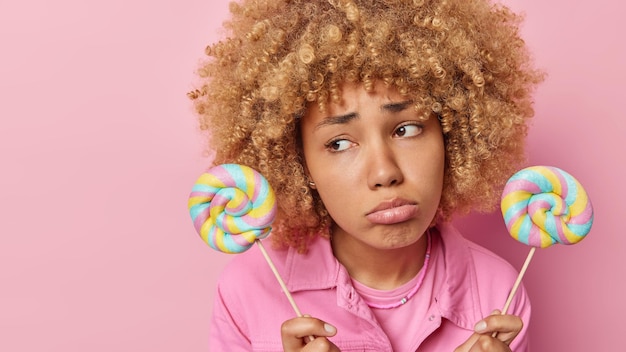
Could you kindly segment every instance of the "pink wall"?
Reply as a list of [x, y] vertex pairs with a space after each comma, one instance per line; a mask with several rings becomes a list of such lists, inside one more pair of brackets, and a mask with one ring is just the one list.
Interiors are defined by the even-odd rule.
[[[185, 208], [189, 189], [205, 165], [190, 103], [185, 95], [194, 79], [192, 72], [206, 44], [218, 37], [217, 29], [228, 8], [225, 1], [104, 1], [98, 2], [29, 0], [0, 5], [0, 202], [0, 351], [207, 351], [207, 328], [216, 274], [230, 257], [213, 252], [196, 237]], [[537, 115], [530, 135], [530, 163], [560, 166], [576, 176], [586, 187], [595, 204], [596, 222], [588, 239], [573, 247], [552, 247], [538, 252], [525, 280], [535, 307], [531, 328], [534, 351], [612, 351], [624, 331], [626, 281], [620, 268], [626, 267], [626, 240], [620, 230], [626, 190], [618, 185], [626, 178], [624, 148], [617, 145], [626, 135], [626, 126], [620, 105], [625, 101], [626, 63], [624, 5], [617, 1], [601, 0], [581, 6], [566, 0], [538, 1], [507, 0], [510, 5], [527, 13], [524, 35], [536, 54], [536, 62], [551, 74], [537, 93]], [[459, 220], [467, 234], [520, 267], [528, 248], [508, 238], [498, 214], [478, 215]], [[478, 231], [483, 225], [501, 228], [502, 236], [486, 239]]]

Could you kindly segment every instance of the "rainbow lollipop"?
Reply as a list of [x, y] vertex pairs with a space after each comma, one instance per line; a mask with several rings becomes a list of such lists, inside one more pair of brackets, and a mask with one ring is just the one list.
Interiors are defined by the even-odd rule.
[[510, 235], [515, 239], [532, 247], [504, 307], [502, 314], [505, 314], [528, 266], [536, 248], [546, 248], [557, 243], [568, 245], [578, 243], [587, 235], [591, 228], [593, 221], [593, 208], [590, 200], [582, 186], [574, 177], [559, 168], [547, 166], [532, 166], [519, 171], [508, 180], [502, 194], [501, 209], [504, 220]]
[[276, 268], [260, 240], [269, 235], [277, 210], [274, 192], [266, 179], [255, 170], [247, 166], [236, 164], [222, 164], [212, 168], [200, 176], [193, 188], [188, 201], [188, 208], [195, 227], [202, 238], [211, 248], [224, 253], [240, 253], [246, 251], [255, 243], [257, 244], [297, 315], [301, 317], [302, 315]]
[[268, 236], [277, 211], [274, 192], [268, 182], [261, 174], [249, 167], [235, 164], [223, 164], [214, 167], [200, 176], [193, 188], [189, 197], [188, 206], [195, 228], [205, 242], [213, 249], [226, 253], [241, 253], [250, 248], [255, 242]]
[[562, 170], [555, 167], [543, 166], [534, 166], [522, 170], [513, 175], [508, 181], [503, 192], [501, 204], [501, 209], [508, 231], [514, 239], [531, 246], [545, 248], [557, 243], [564, 244], [575, 244], [582, 240], [590, 230], [593, 222], [593, 207], [583, 187], [574, 177]]

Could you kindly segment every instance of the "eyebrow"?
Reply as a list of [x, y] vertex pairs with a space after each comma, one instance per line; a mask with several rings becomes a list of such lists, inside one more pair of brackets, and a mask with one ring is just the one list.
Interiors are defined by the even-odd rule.
[[[341, 124], [345, 124], [359, 117], [357, 113], [352, 112], [347, 114], [335, 116], [330, 116], [326, 118], [322, 121], [316, 125], [314, 129], [316, 130], [324, 126], [330, 125]], [[380, 109], [382, 112], [386, 112], [397, 113], [407, 109], [412, 103], [411, 99], [406, 101], [398, 102], [394, 102], [382, 105]]]
[[381, 107], [381, 110], [386, 111], [397, 113], [407, 109], [413, 102], [410, 100], [409, 100], [401, 102], [397, 102], [386, 104]]

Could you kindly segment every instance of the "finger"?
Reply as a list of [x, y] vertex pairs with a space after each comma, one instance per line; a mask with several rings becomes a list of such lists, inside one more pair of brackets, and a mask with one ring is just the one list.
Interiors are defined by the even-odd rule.
[[336, 335], [336, 328], [330, 324], [318, 319], [306, 316], [292, 319], [284, 322], [281, 327], [281, 336], [283, 343], [283, 347], [285, 351], [292, 351], [300, 349], [310, 341], [309, 336], [315, 336], [328, 337]]
[[488, 334], [473, 333], [463, 344], [455, 349], [454, 352], [497, 352], [495, 351], [509, 352], [511, 351], [507, 344], [497, 339], [492, 337]]
[[473, 333], [463, 344], [457, 347], [454, 351], [455, 352], [469, 352], [472, 347], [477, 341], [478, 339], [481, 335], [477, 333]]
[[507, 344], [499, 340], [488, 335], [478, 334], [476, 339], [467, 352], [509, 352], [511, 351]]
[[[511, 315], [501, 315], [500, 310], [493, 310], [491, 314], [480, 321], [475, 325], [474, 334], [467, 339], [463, 344], [455, 349], [455, 352], [497, 351], [510, 351], [508, 346], [521, 330], [524, 324], [519, 317]], [[497, 334], [497, 339], [494, 335]]]
[[475, 332], [481, 334], [491, 334], [492, 337], [497, 337], [497, 339], [507, 344], [510, 344], [523, 328], [523, 321], [518, 316], [510, 315], [502, 315], [498, 314], [493, 314], [478, 322], [475, 326]]
[[305, 346], [304, 347], [301, 352], [340, 352], [339, 348], [335, 345], [326, 337], [319, 337], [319, 336]]

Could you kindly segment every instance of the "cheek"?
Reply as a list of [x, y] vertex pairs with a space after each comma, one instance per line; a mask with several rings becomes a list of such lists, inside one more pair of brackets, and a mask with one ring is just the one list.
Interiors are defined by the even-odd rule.
[[339, 191], [332, 188], [322, 186], [317, 188], [317, 191], [322, 202], [330, 217], [336, 221], [342, 218], [342, 214], [346, 213], [346, 205], [345, 201], [337, 201], [346, 198], [342, 195], [336, 191]]
[[427, 190], [431, 195], [432, 202], [437, 202], [440, 200], [443, 189], [445, 166], [445, 153], [442, 146], [433, 148], [429, 152], [425, 154], [424, 159], [421, 160], [420, 169], [422, 170], [414, 170], [417, 172], [421, 172], [422, 178], [421, 178], [422, 186], [421, 184], [422, 189]]
[[445, 172], [445, 161], [444, 157], [441, 157], [433, 164], [437, 166], [432, 169], [434, 169], [433, 176], [433, 183], [437, 188], [438, 193], [440, 197], [443, 192], [443, 188]]
[[321, 167], [323, 169], [316, 169], [314, 173], [311, 174], [316, 184], [317, 191], [324, 202], [334, 199], [342, 197], [342, 194], [348, 193], [355, 188], [354, 182], [347, 182], [347, 178], [346, 175], [338, 175], [328, 168]]
[[445, 160], [443, 157], [440, 159], [440, 163], [439, 166], [437, 170], [437, 184], [436, 182], [437, 192], [436, 197], [437, 207], [439, 207], [439, 203], [441, 202], [441, 197], [443, 196], [443, 192], [445, 173]]
[[359, 186], [359, 181], [348, 170], [335, 168], [331, 165], [317, 165], [322, 169], [316, 169], [312, 176], [315, 181], [318, 194], [328, 210], [335, 209], [341, 211], [341, 208], [346, 206], [346, 204], [356, 199], [355, 191]]
[[445, 158], [446, 160], [445, 146], [442, 137], [439, 137], [436, 143], [434, 143], [434, 147], [432, 151], [432, 157], [431, 164], [436, 171], [438, 177], [441, 181], [439, 182], [443, 183], [443, 179], [445, 168]]

